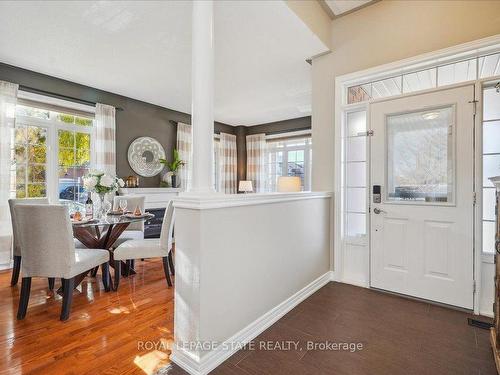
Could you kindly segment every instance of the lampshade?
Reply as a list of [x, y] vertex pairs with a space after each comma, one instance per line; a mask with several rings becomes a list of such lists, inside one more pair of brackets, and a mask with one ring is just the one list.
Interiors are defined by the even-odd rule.
[[278, 178], [278, 192], [300, 192], [301, 190], [301, 181], [300, 177], [290, 176], [283, 176]]
[[238, 191], [243, 192], [252, 192], [253, 190], [253, 185], [251, 180], [242, 180], [239, 182], [239, 186]]

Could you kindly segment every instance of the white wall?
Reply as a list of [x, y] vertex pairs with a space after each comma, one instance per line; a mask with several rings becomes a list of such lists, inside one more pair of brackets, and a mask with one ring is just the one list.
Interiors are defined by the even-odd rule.
[[[319, 278], [330, 275], [330, 213], [331, 195], [324, 193], [291, 193], [282, 194], [222, 195], [218, 197], [197, 199], [182, 195], [173, 201], [176, 208], [176, 272], [174, 329], [176, 342], [197, 341], [222, 343], [241, 333], [247, 327]], [[195, 366], [207, 367], [206, 361], [213, 361], [214, 354], [209, 351], [179, 352], [174, 350], [173, 361], [183, 366], [183, 359]]]
[[[313, 190], [334, 190], [335, 131], [334, 127], [335, 77], [445, 48], [493, 35], [500, 34], [500, 1], [381, 1], [355, 12], [333, 20], [331, 28], [332, 53], [313, 59], [312, 82], [312, 121], [313, 157], [312, 184]], [[492, 311], [494, 271], [491, 264], [483, 263], [482, 268], [480, 306], [480, 311], [487, 314]], [[353, 253], [349, 259], [345, 259], [344, 266], [355, 283], [362, 284], [367, 281], [363, 271], [366, 267], [367, 255]]]
[[380, 1], [358, 11], [336, 19], [332, 23], [331, 33], [332, 41], [332, 53], [313, 59], [312, 86], [312, 109], [313, 165], [313, 190], [333, 190], [334, 184], [334, 83], [335, 77], [455, 45], [500, 33], [500, 1], [423, 1]]

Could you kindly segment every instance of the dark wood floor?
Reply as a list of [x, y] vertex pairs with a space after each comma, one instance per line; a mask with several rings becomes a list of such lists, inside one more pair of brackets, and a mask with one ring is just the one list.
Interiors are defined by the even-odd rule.
[[[143, 262], [136, 261], [137, 274], [131, 277], [122, 279], [118, 292], [105, 293], [99, 274], [97, 278], [88, 277], [74, 294], [72, 312], [68, 322], [59, 322], [61, 297], [47, 290], [47, 279], [33, 279], [30, 301], [26, 318], [22, 321], [17, 321], [16, 317], [20, 286], [10, 287], [10, 271], [0, 271], [0, 374], [46, 374], [50, 375], [67, 374], [93, 374], [152, 374], [159, 368], [169, 363], [167, 345], [159, 345], [154, 348], [138, 349], [138, 342], [171, 343], [173, 339], [173, 288], [167, 288], [162, 266], [161, 260], [147, 260]], [[56, 280], [56, 288], [60, 285]]]
[[[345, 284], [330, 283], [298, 306], [254, 341], [254, 348], [238, 352], [212, 373], [215, 374], [286, 374], [385, 375], [496, 374], [487, 331], [467, 325], [467, 314], [461, 312]], [[100, 278], [88, 278], [75, 293], [72, 314], [67, 323], [58, 320], [61, 303], [60, 297], [47, 290], [46, 279], [34, 280], [27, 317], [23, 322], [15, 319], [20, 287], [9, 287], [10, 272], [0, 272], [0, 374], [151, 374], [161, 367], [167, 365], [162, 374], [186, 374], [168, 360], [169, 350], [165, 348], [173, 341], [173, 290], [166, 287], [161, 261], [144, 261], [137, 264], [138, 275], [121, 280], [119, 293], [104, 293]], [[327, 342], [362, 343], [363, 349], [355, 352], [323, 350], [307, 350], [307, 342]], [[298, 342], [297, 350], [263, 350], [261, 345], [270, 343]], [[138, 342], [163, 343], [155, 348], [138, 348]]]
[[[467, 321], [469, 314], [370, 290], [337, 283], [330, 283], [317, 292], [257, 338], [254, 343], [254, 350], [239, 351], [212, 373], [221, 375], [240, 374], [275, 374], [383, 375], [471, 375], [496, 375], [494, 360], [489, 343], [489, 331], [468, 326]], [[363, 343], [363, 350], [354, 352], [338, 351], [307, 350], [307, 341], [319, 343], [323, 341], [357, 343]], [[259, 350], [260, 342], [299, 341], [298, 350]], [[185, 374], [182, 370], [173, 366], [161, 374]]]

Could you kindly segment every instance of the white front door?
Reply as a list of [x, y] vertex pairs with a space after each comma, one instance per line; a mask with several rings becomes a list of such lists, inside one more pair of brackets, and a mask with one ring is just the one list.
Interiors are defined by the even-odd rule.
[[[371, 138], [371, 205], [370, 221], [371, 243], [371, 286], [382, 289], [469, 309], [473, 308], [473, 116], [474, 85], [455, 88], [374, 103], [370, 107], [370, 123], [373, 134]], [[375, 203], [373, 192], [377, 190], [380, 185], [380, 203]]]

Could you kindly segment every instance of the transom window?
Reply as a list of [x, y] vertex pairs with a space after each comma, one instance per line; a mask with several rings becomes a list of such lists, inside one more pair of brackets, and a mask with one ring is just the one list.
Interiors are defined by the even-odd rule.
[[11, 197], [28, 198], [46, 197], [54, 201], [58, 200], [74, 207], [83, 204], [87, 197], [82, 186], [82, 177], [87, 173], [91, 163], [91, 134], [94, 121], [93, 114], [75, 113], [70, 109], [57, 111], [49, 105], [41, 104], [20, 100], [21, 104], [16, 105], [16, 119], [14, 145], [12, 152], [11, 185]]
[[500, 53], [496, 53], [448, 64], [411, 72], [404, 74], [352, 86], [347, 88], [347, 104], [365, 102], [370, 100], [394, 96], [468, 81], [496, 76], [500, 74]]
[[266, 164], [265, 168], [266, 174], [266, 190], [272, 192], [277, 190], [277, 185], [278, 177], [283, 176], [296, 176], [300, 177], [302, 190], [311, 190], [311, 167], [312, 153], [311, 148], [312, 144], [311, 137], [299, 137], [301, 138], [267, 140]]

